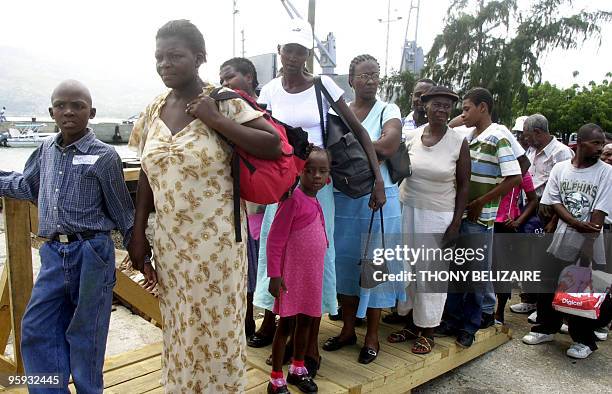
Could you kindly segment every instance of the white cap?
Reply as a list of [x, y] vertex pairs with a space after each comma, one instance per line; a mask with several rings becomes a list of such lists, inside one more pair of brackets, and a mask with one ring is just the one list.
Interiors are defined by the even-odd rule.
[[291, 20], [288, 25], [286, 31], [282, 35], [280, 39], [280, 45], [297, 44], [309, 49], [313, 49], [313, 34], [311, 25], [306, 21], [302, 19], [297, 18]]
[[512, 131], [518, 131], [523, 132], [523, 127], [525, 120], [529, 117], [527, 116], [521, 116], [517, 118], [514, 125], [512, 129]]

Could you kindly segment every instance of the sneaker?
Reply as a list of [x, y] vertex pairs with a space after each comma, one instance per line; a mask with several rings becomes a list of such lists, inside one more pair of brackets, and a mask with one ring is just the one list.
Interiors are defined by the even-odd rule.
[[569, 330], [568, 325], [564, 323], [564, 325], [563, 323], [560, 329], [560, 333], [565, 334], [569, 334]]
[[534, 312], [530, 314], [527, 319], [529, 323], [534, 324], [538, 323], [537, 322], [537, 312]]
[[566, 351], [566, 355], [573, 358], [580, 359], [584, 359], [588, 357], [593, 351], [586, 345], [579, 343], [575, 343]]
[[594, 330], [594, 333], [598, 341], [603, 341], [607, 340], [609, 330], [607, 326], [603, 326], [605, 327], [598, 328]]
[[525, 314], [530, 313], [536, 310], [536, 304], [534, 303], [528, 303], [520, 302], [522, 303], [515, 304], [510, 306], [510, 310], [515, 313], [520, 313]]
[[288, 383], [296, 386], [301, 392], [306, 393], [318, 393], [318, 387], [312, 378], [307, 374], [300, 375], [289, 373], [287, 377], [287, 381]]
[[529, 333], [525, 335], [522, 339], [522, 340], [525, 344], [534, 345], [546, 342], [549, 342], [554, 340], [554, 335], [552, 334], [546, 334], [533, 332], [529, 332]]

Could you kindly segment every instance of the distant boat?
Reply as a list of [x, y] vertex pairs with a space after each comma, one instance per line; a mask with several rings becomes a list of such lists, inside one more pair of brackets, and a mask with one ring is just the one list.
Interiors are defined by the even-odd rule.
[[[133, 127], [133, 122], [137, 115], [126, 120], [120, 121], [112, 119], [111, 121], [105, 121], [98, 123], [89, 123], [89, 127], [93, 130], [97, 138], [105, 143], [118, 144], [129, 142], [130, 135]], [[59, 131], [54, 121], [50, 121], [46, 120], [38, 121], [33, 117], [31, 122], [15, 118], [11, 121], [5, 122], [0, 122], [0, 147], [4, 143], [3, 141], [9, 138], [14, 138], [6, 130], [16, 129], [22, 132], [32, 128], [34, 124], [36, 127], [36, 132], [40, 135], [52, 135]], [[2, 132], [5, 132], [2, 138]], [[29, 146], [38, 146], [34, 144]]]
[[42, 133], [38, 131], [45, 126], [45, 124], [39, 123], [20, 123], [13, 126], [15, 127], [10, 127], [6, 133], [0, 134], [0, 146], [9, 147], [38, 147], [47, 137], [55, 135], [55, 133]]
[[103, 123], [89, 124], [98, 139], [104, 142], [109, 143], [128, 143], [133, 126], [134, 125], [125, 123], [121, 124], [115, 123], [108, 123]]

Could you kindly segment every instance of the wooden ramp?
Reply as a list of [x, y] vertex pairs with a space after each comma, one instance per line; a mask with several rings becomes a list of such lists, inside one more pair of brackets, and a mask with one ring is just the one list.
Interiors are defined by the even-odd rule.
[[[451, 338], [436, 338], [436, 344], [432, 353], [426, 356], [413, 355], [410, 351], [411, 342], [396, 344], [381, 342], [380, 356], [372, 363], [365, 366], [356, 362], [361, 345], [350, 346], [335, 352], [322, 352], [323, 361], [316, 380], [320, 393], [403, 393], [451, 370], [497, 347], [511, 339], [510, 333], [506, 327], [497, 326], [477, 332], [475, 343], [468, 349], [459, 348]], [[155, 344], [133, 351], [106, 359], [104, 370], [105, 380], [105, 392], [122, 394], [153, 393], [164, 393], [160, 383], [160, 360], [161, 344]], [[264, 362], [270, 352], [270, 347], [258, 349], [248, 348], [248, 380], [247, 393], [265, 393], [270, 369]], [[339, 334], [341, 322], [333, 322], [324, 317], [321, 326], [321, 345], [327, 337]], [[397, 328], [383, 323], [380, 328], [381, 340]], [[363, 343], [365, 328], [358, 328], [359, 343]], [[292, 393], [299, 393], [299, 389], [289, 386]], [[10, 390], [10, 392], [26, 392], [25, 389]], [[76, 392], [72, 386], [71, 392]]]

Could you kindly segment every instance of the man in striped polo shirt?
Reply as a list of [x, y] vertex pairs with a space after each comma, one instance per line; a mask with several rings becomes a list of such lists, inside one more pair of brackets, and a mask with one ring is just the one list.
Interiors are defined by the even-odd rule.
[[[480, 269], [488, 271], [491, 267], [491, 252], [493, 228], [501, 196], [506, 194], [521, 183], [521, 168], [514, 154], [504, 126], [492, 122], [491, 117], [493, 99], [489, 91], [483, 88], [476, 88], [471, 90], [464, 96], [462, 116], [466, 127], [476, 127], [468, 137], [471, 160], [471, 176], [469, 188], [469, 203], [461, 225], [461, 233], [465, 235], [457, 244], [457, 248], [474, 249], [485, 248], [484, 261], [478, 261]], [[462, 291], [458, 289], [448, 295], [446, 306], [446, 319], [436, 332], [441, 335], [456, 335], [458, 345], [468, 348], [473, 342], [476, 331], [480, 328], [482, 316], [482, 306], [487, 284], [488, 283], [472, 283], [473, 287], [469, 290], [464, 286]], [[468, 271], [476, 268], [467, 266]], [[455, 266], [450, 269], [462, 269]]]

